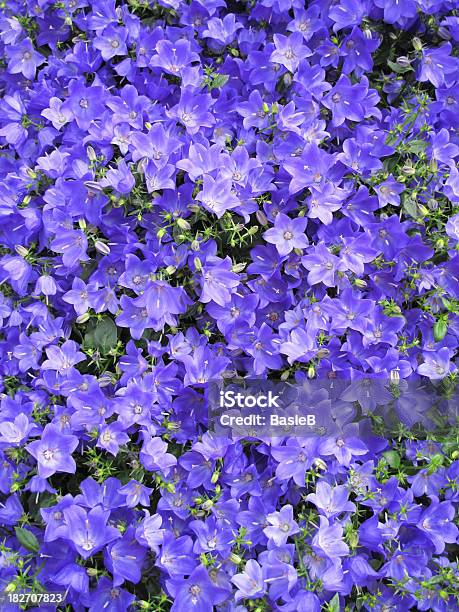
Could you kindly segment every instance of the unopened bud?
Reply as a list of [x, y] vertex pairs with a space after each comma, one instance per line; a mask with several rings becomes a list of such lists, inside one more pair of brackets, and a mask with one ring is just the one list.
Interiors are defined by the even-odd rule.
[[262, 108], [263, 112], [268, 113], [269, 111], [269, 107], [267, 103], [265, 101], [262, 106]]
[[359, 288], [363, 288], [367, 287], [367, 283], [366, 281], [362, 279], [357, 278], [355, 279], [354, 280], [354, 285]]
[[256, 218], [260, 225], [264, 226], [268, 225], [268, 220], [265, 214], [262, 210], [257, 210], [256, 213]]
[[417, 37], [414, 37], [412, 42], [413, 46], [413, 48], [417, 51], [421, 51], [423, 47], [421, 40]]
[[170, 265], [166, 267], [165, 272], [169, 275], [175, 274], [176, 268], [177, 267]]
[[109, 386], [113, 382], [112, 378], [112, 374], [108, 372], [103, 373], [98, 379], [98, 383], [101, 388]]
[[208, 511], [212, 508], [214, 504], [212, 500], [206, 500], [202, 505], [202, 509], [206, 511]]
[[4, 592], [7, 593], [11, 593], [17, 590], [17, 586], [15, 582], [11, 582], [4, 588]]
[[202, 269], [202, 264], [201, 260], [197, 257], [195, 257], [193, 261], [195, 266], [196, 270], [201, 271]]
[[21, 257], [25, 258], [28, 254], [29, 253], [28, 249], [21, 245], [15, 245], [15, 250]]
[[247, 264], [245, 263], [238, 263], [233, 266], [232, 269], [233, 272], [238, 273], [242, 272], [245, 268]]
[[84, 218], [80, 218], [78, 222], [78, 224], [81, 230], [85, 230], [87, 226], [86, 221]]
[[90, 318], [90, 316], [89, 312], [85, 312], [77, 317], [75, 321], [76, 321], [77, 324], [83, 324], [87, 322]]
[[313, 378], [315, 375], [315, 367], [312, 363], [308, 368], [307, 374], [309, 378]]
[[434, 211], [438, 209], [438, 203], [434, 198], [430, 198], [427, 203], [428, 208], [432, 211]]
[[92, 146], [88, 146], [86, 149], [87, 155], [89, 160], [93, 162], [94, 161], [98, 158], [97, 157], [94, 149]]
[[442, 26], [440, 26], [437, 31], [438, 35], [444, 40], [449, 40], [451, 39], [451, 35], [449, 31], [446, 27]]
[[404, 56], [401, 56], [397, 58], [396, 63], [400, 66], [406, 68], [410, 66], [411, 64], [411, 63], [408, 57]]
[[177, 224], [179, 228], [186, 231], [191, 229], [191, 226], [189, 222], [184, 219], [180, 218], [179, 217], [176, 221]]
[[198, 240], [193, 240], [191, 243], [191, 250], [195, 251], [196, 252], [200, 250], [200, 244]]
[[412, 166], [406, 165], [402, 167], [402, 173], [408, 176], [412, 176], [416, 173], [415, 169]]
[[94, 244], [96, 250], [102, 254], [105, 255], [109, 255], [111, 251], [108, 245], [99, 240], [96, 240]]
[[242, 560], [240, 556], [234, 553], [231, 553], [229, 557], [229, 559], [233, 564], [238, 565], [242, 562]]
[[164, 228], [160, 228], [157, 232], [156, 235], [158, 239], [161, 239], [167, 232], [168, 231]]
[[318, 359], [322, 359], [327, 357], [331, 354], [330, 353], [329, 349], [325, 348], [322, 348], [318, 350], [317, 355], [316, 355]]
[[247, 230], [249, 235], [253, 235], [257, 233], [259, 228], [257, 227], [259, 226], [252, 226]]
[[323, 460], [320, 458], [316, 458], [313, 463], [316, 468], [320, 470], [325, 470], [327, 469], [327, 465], [324, 460]]
[[291, 86], [292, 82], [292, 76], [290, 73], [286, 73], [283, 77], [283, 82], [286, 87], [287, 87]]
[[220, 475], [218, 471], [215, 471], [212, 475], [211, 479], [211, 483], [214, 484], [218, 481], [219, 475]]

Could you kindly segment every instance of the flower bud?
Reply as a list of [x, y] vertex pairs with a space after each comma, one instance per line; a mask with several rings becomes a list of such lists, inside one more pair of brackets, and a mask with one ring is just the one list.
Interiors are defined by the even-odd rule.
[[75, 321], [78, 325], [86, 323], [90, 318], [90, 316], [89, 311], [78, 316]]
[[449, 31], [446, 27], [442, 26], [440, 26], [437, 31], [438, 35], [444, 40], [449, 40], [451, 39], [451, 35]]
[[322, 359], [327, 357], [331, 354], [330, 353], [329, 349], [325, 348], [322, 348], [318, 350], [317, 355], [316, 355], [318, 359]]
[[11, 582], [3, 589], [5, 593], [11, 593], [17, 590], [17, 586], [15, 582]]
[[313, 463], [316, 468], [320, 470], [325, 470], [327, 469], [327, 465], [324, 460], [323, 460], [320, 458], [316, 458]]
[[178, 226], [181, 230], [190, 230], [191, 228], [191, 226], [189, 222], [184, 219], [180, 218], [179, 217], [176, 221], [176, 222]]
[[238, 263], [233, 266], [232, 269], [233, 272], [238, 273], [242, 272], [245, 268], [247, 264], [245, 263]]
[[88, 158], [91, 162], [96, 161], [97, 157], [94, 149], [92, 146], [88, 146], [86, 149], [87, 154]]
[[158, 239], [161, 239], [167, 232], [168, 231], [164, 228], [160, 228], [157, 232], [156, 235]]
[[98, 571], [97, 568], [93, 568], [89, 567], [90, 568], [86, 568], [87, 575], [90, 577], [94, 577], [98, 575]]
[[212, 475], [211, 479], [211, 483], [214, 484], [218, 481], [219, 475], [220, 475], [218, 471], [215, 471]]
[[86, 222], [84, 218], [80, 218], [78, 222], [80, 229], [84, 231], [86, 228], [87, 227]]
[[283, 77], [283, 82], [286, 87], [290, 87], [293, 81], [292, 76], [290, 73], [286, 73]]
[[29, 251], [24, 246], [20, 245], [15, 245], [15, 250], [20, 256], [24, 258], [28, 255]]
[[193, 261], [193, 262], [195, 266], [196, 270], [201, 271], [202, 269], [202, 264], [200, 259], [198, 258], [200, 257], [195, 257]]
[[168, 275], [171, 275], [175, 273], [176, 269], [176, 267], [171, 265], [169, 265], [165, 270]]
[[412, 42], [413, 46], [413, 48], [417, 51], [421, 51], [423, 47], [421, 40], [417, 37], [414, 37]]
[[242, 561], [241, 557], [234, 553], [231, 553], [229, 557], [229, 561], [236, 565], [239, 565]]
[[401, 56], [397, 58], [396, 63], [400, 66], [406, 68], [410, 66], [411, 64], [411, 62], [408, 57], [404, 56]]
[[94, 244], [96, 250], [102, 254], [105, 255], [109, 255], [111, 251], [110, 252], [110, 247], [106, 244], [99, 240], [96, 240]]
[[202, 508], [203, 510], [208, 511], [212, 508], [214, 504], [212, 500], [208, 499], [210, 500], [206, 500], [202, 505]]
[[264, 226], [268, 225], [268, 220], [265, 214], [262, 210], [257, 210], [256, 213], [256, 218], [260, 225]]

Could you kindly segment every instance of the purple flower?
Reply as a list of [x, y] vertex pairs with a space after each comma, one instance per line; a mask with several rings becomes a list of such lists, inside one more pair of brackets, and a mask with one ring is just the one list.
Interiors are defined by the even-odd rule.
[[199, 60], [199, 56], [195, 53], [191, 51], [191, 46], [189, 41], [184, 39], [173, 42], [163, 39], [156, 44], [156, 49], [157, 55], [152, 57], [149, 66], [160, 67], [167, 73], [175, 76], [179, 76], [183, 69], [191, 63]]
[[37, 461], [39, 476], [47, 478], [56, 472], [76, 473], [76, 464], [71, 455], [78, 445], [79, 441], [77, 436], [64, 434], [55, 424], [48, 424], [44, 429], [40, 440], [36, 440], [27, 444], [26, 449]]
[[400, 206], [400, 199], [399, 194], [404, 191], [404, 186], [401, 184], [396, 182], [394, 178], [390, 175], [388, 179], [384, 181], [375, 187], [375, 190], [378, 196], [380, 207], [381, 208], [389, 204], [395, 206]]
[[332, 488], [327, 481], [318, 481], [316, 488], [316, 493], [312, 493], [307, 495], [306, 499], [315, 505], [318, 509], [322, 511], [327, 518], [331, 518], [344, 512], [352, 512], [355, 510], [355, 506], [352, 502], [348, 501], [348, 497], [349, 493], [348, 488], [344, 485], [339, 485]]
[[45, 61], [45, 58], [39, 53], [35, 49], [30, 38], [26, 38], [16, 45], [10, 45], [7, 50], [9, 58], [8, 67], [8, 72], [15, 74], [22, 73], [25, 78], [34, 80], [37, 67], [41, 66]]
[[293, 518], [293, 508], [290, 504], [282, 507], [280, 511], [268, 514], [266, 519], [270, 526], [266, 527], [263, 531], [268, 538], [273, 541], [276, 546], [280, 546], [284, 545], [289, 537], [299, 532], [299, 526]]
[[354, 121], [361, 121], [365, 115], [365, 108], [363, 103], [367, 93], [367, 89], [365, 85], [357, 84], [353, 85], [347, 76], [341, 75], [337, 83], [323, 99], [322, 103], [332, 112], [332, 121], [334, 126], [340, 126], [348, 119]]
[[232, 184], [230, 179], [222, 180], [216, 179], [206, 174], [203, 181], [203, 189], [196, 195], [196, 200], [200, 201], [205, 208], [216, 215], [220, 219], [225, 212], [239, 206], [240, 202], [232, 190]]
[[443, 552], [445, 547], [445, 543], [455, 543], [459, 534], [459, 530], [453, 522], [455, 514], [454, 508], [449, 501], [439, 502], [438, 497], [432, 496], [430, 505], [421, 515], [417, 524], [419, 529], [431, 540], [435, 547], [436, 553], [439, 554]]
[[307, 225], [307, 218], [302, 218], [298, 217], [294, 219], [290, 219], [287, 215], [279, 212], [275, 219], [274, 227], [266, 231], [263, 235], [266, 241], [275, 245], [280, 255], [284, 256], [288, 254], [294, 249], [301, 249], [309, 245], [309, 241], [304, 233]]
[[293, 73], [297, 68], [300, 61], [312, 54], [309, 48], [304, 44], [303, 35], [299, 32], [293, 32], [289, 37], [279, 34], [275, 34], [274, 37], [275, 51], [272, 52], [270, 59], [271, 62], [275, 62], [284, 66], [288, 70]]
[[106, 544], [121, 535], [119, 531], [113, 527], [107, 526], [107, 522], [110, 512], [103, 510], [99, 505], [88, 512], [79, 506], [73, 505], [63, 509], [64, 516], [71, 542], [80, 555], [85, 559], [91, 556], [101, 549]]
[[220, 306], [224, 306], [231, 300], [231, 296], [235, 289], [239, 284], [239, 278], [237, 274], [231, 271], [232, 265], [229, 257], [223, 260], [215, 257], [207, 258], [206, 266], [202, 270], [202, 291], [200, 297], [200, 302], [207, 303], [212, 301]]
[[434, 380], [442, 379], [450, 373], [455, 371], [456, 369], [455, 365], [451, 363], [451, 353], [449, 347], [443, 347], [435, 353], [427, 352], [423, 352], [424, 362], [418, 366], [417, 371], [421, 375], [426, 376]]
[[168, 590], [175, 599], [170, 612], [181, 612], [187, 610], [195, 610], [198, 612], [204, 612], [223, 602], [227, 599], [229, 594], [227, 590], [220, 587], [212, 582], [207, 569], [202, 565], [198, 565], [187, 578], [168, 580], [166, 583]]
[[85, 360], [86, 356], [81, 352], [77, 350], [78, 346], [74, 340], [66, 340], [60, 347], [56, 346], [50, 346], [45, 349], [48, 359], [43, 362], [41, 366], [43, 370], [54, 370], [62, 375], [67, 376], [71, 373], [73, 366], [80, 362]]
[[126, 44], [127, 32], [125, 28], [116, 27], [111, 24], [100, 33], [98, 35], [93, 44], [94, 48], [99, 49], [104, 60], [107, 61], [119, 55], [127, 55], [127, 48]]
[[445, 76], [457, 71], [457, 67], [458, 61], [456, 57], [451, 57], [450, 53], [452, 48], [449, 42], [437, 48], [423, 50], [418, 75], [418, 80], [422, 82], [429, 81], [436, 87], [440, 87], [445, 82]]
[[324, 244], [320, 243], [312, 249], [307, 255], [303, 256], [302, 261], [303, 266], [309, 270], [308, 277], [308, 283], [311, 285], [322, 283], [328, 287], [332, 287], [336, 285], [335, 277], [336, 273], [346, 268], [337, 256], [332, 255], [328, 249]]
[[237, 589], [235, 596], [236, 601], [243, 599], [256, 599], [263, 596], [266, 593], [265, 580], [263, 576], [263, 571], [259, 564], [254, 559], [249, 559], [246, 564], [243, 572], [235, 575], [230, 580], [236, 585]]
[[320, 554], [325, 554], [328, 558], [333, 559], [347, 555], [349, 553], [349, 549], [347, 545], [343, 540], [343, 528], [340, 523], [334, 522], [332, 525], [327, 518], [323, 516], [319, 516], [320, 525], [312, 540], [312, 547]]
[[76, 265], [81, 261], [88, 261], [89, 259], [86, 252], [88, 247], [87, 239], [83, 231], [79, 230], [68, 230], [60, 233], [51, 243], [51, 249], [56, 252], [62, 254], [62, 260], [65, 266], [70, 268]]

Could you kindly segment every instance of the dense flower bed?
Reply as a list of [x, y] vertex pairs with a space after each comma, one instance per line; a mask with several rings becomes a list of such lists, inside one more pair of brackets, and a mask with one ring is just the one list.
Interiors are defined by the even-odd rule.
[[[405, 401], [397, 434], [363, 439], [362, 424], [348, 423], [338, 438], [247, 439], [217, 437], [207, 432], [206, 382], [236, 376], [306, 381], [334, 376], [352, 381], [363, 374], [380, 376], [395, 395], [405, 379], [427, 377], [436, 381], [447, 402], [454, 402], [459, 326], [459, 59], [458, 0], [320, 0], [307, 4], [294, 0], [230, 1], [3, 0], [0, 10], [0, 391], [1, 508], [0, 575], [4, 611], [18, 610], [18, 592], [65, 591], [64, 610], [121, 611], [131, 610], [315, 612], [319, 610], [458, 610], [457, 528], [454, 523], [459, 473], [457, 430], [423, 434], [413, 431], [412, 405]], [[398, 385], [390, 385], [390, 372], [397, 372]]]

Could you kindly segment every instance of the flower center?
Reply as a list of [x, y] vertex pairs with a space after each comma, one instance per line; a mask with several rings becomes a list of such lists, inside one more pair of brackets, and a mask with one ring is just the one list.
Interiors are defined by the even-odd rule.
[[287, 240], [291, 240], [293, 237], [293, 233], [290, 231], [285, 231], [283, 235], [284, 239]]
[[47, 449], [43, 451], [43, 457], [45, 460], [46, 461], [51, 461], [54, 457], [54, 450], [50, 449]]

